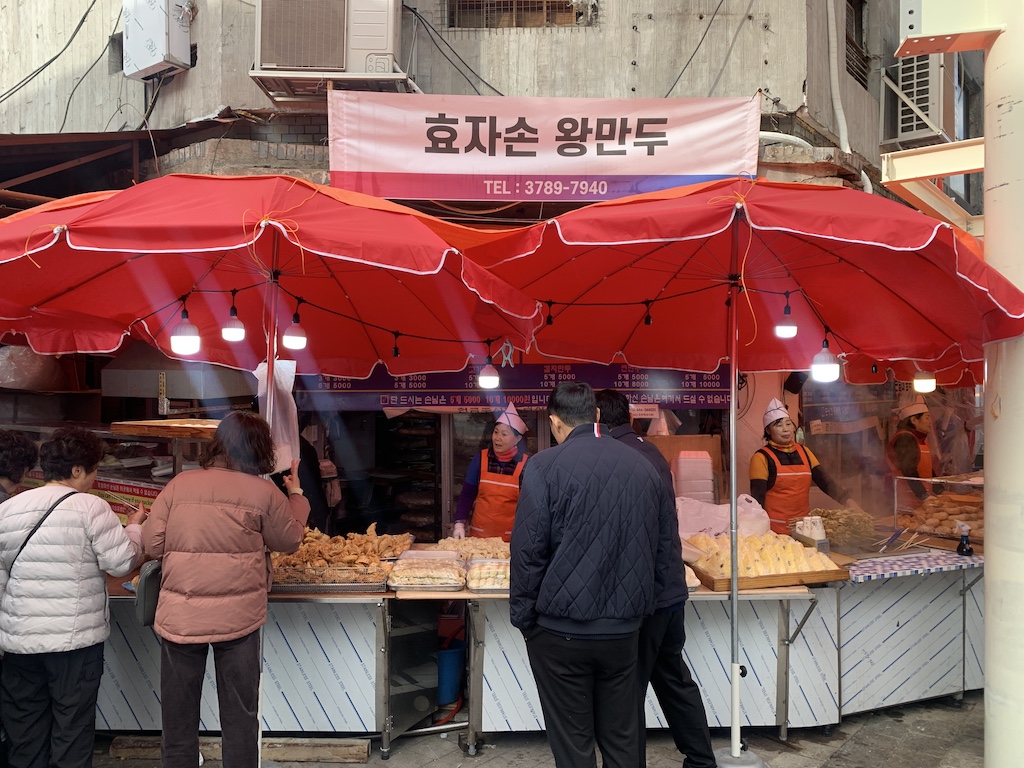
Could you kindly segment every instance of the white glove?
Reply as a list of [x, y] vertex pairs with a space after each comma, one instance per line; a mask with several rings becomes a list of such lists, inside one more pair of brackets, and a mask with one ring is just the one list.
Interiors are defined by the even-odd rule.
[[458, 539], [465, 539], [465, 526], [463, 522], [456, 522], [453, 527], [452, 532], [453, 538]]

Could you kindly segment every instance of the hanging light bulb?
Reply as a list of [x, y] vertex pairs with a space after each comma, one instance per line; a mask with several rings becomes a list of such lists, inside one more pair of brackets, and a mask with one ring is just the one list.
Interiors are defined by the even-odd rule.
[[224, 340], [231, 342], [238, 342], [244, 340], [245, 336], [245, 328], [241, 321], [237, 318], [237, 310], [235, 304], [235, 296], [238, 290], [232, 290], [232, 302], [229, 313], [229, 319], [222, 327], [221, 333]]
[[484, 367], [479, 372], [477, 376], [477, 382], [481, 389], [496, 389], [500, 383], [500, 379], [497, 369], [494, 367], [490, 349], [493, 339], [485, 340], [488, 349], [488, 353]]
[[479, 386], [483, 389], [494, 389], [498, 387], [500, 383], [500, 378], [498, 372], [492, 363], [492, 358], [488, 356], [486, 365], [480, 370], [477, 379]]
[[307, 343], [306, 333], [300, 324], [299, 306], [303, 303], [303, 299], [297, 298], [296, 309], [293, 315], [292, 324], [286, 329], [282, 338], [282, 342], [285, 347], [292, 350], [301, 350], [305, 348]]
[[546, 302], [548, 310], [548, 313], [545, 320], [545, 324], [549, 326], [553, 325], [552, 306], [554, 302], [550, 300]]
[[646, 312], [644, 320], [644, 324], [647, 326], [651, 326], [653, 323], [653, 319], [650, 313], [650, 310], [652, 302], [649, 300], [645, 300], [644, 303], [646, 308]]
[[823, 342], [821, 351], [814, 356], [811, 367], [811, 376], [814, 381], [825, 383], [838, 380], [840, 373], [840, 366], [838, 360], [829, 350], [829, 345], [826, 337]]
[[200, 337], [198, 328], [189, 321], [189, 315], [185, 305], [185, 297], [181, 298], [183, 306], [181, 313], [181, 322], [175, 326], [171, 333], [170, 340], [171, 351], [175, 354], [182, 355], [189, 355], [196, 354], [200, 348]]
[[934, 374], [926, 371], [917, 370], [914, 375], [913, 384], [914, 391], [920, 393], [930, 393], [935, 391], [937, 383]]
[[400, 350], [398, 344], [398, 339], [401, 334], [397, 331], [393, 331], [394, 338], [393, 357], [396, 358], [400, 356]]
[[786, 339], [793, 338], [797, 335], [797, 327], [791, 318], [791, 308], [789, 302], [789, 292], [785, 292], [786, 301], [783, 313], [784, 317], [775, 327], [774, 332], [777, 337]]

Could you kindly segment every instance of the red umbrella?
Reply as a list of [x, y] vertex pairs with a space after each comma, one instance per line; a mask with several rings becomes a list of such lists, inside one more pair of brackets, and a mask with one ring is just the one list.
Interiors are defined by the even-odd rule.
[[[730, 359], [728, 311], [731, 292], [736, 291], [737, 366], [744, 371], [806, 370], [825, 339], [838, 357], [858, 355], [870, 364], [891, 359], [932, 371], [981, 362], [983, 342], [1024, 333], [1024, 294], [982, 260], [979, 246], [970, 236], [895, 202], [851, 189], [734, 179], [651, 193], [592, 205], [513, 233], [496, 243], [466, 253], [548, 307], [549, 323], [536, 334], [535, 348], [544, 355], [602, 363], [623, 362], [638, 366], [711, 371]], [[792, 339], [776, 338], [773, 329], [788, 307], [799, 333]]]
[[[535, 349], [545, 355], [603, 363], [620, 361], [637, 366], [710, 371], [730, 361], [730, 467], [736, 469], [737, 372], [807, 369], [825, 341], [840, 356], [856, 355], [868, 371], [881, 360], [893, 360], [894, 367], [961, 368], [983, 359], [982, 343], [1024, 334], [1024, 294], [983, 262], [972, 238], [893, 201], [843, 188], [773, 183], [760, 180], [726, 180], [594, 204], [516, 233], [467, 254], [548, 306], [548, 323], [535, 336]], [[740, 645], [738, 627], [737, 472], [730, 472], [731, 583], [731, 663], [733, 756], [739, 754]], [[795, 338], [777, 338], [773, 327], [784, 318], [795, 322], [798, 332]]]
[[848, 355], [843, 366], [843, 375], [848, 382], [858, 384], [882, 384], [886, 382], [890, 374], [898, 381], [911, 382], [919, 371], [923, 370], [933, 374], [937, 385], [945, 388], [958, 387], [971, 387], [984, 384], [984, 360], [964, 362], [954, 349], [948, 360], [940, 359], [921, 365], [912, 361], [891, 359], [881, 362], [858, 354]]
[[[364, 378], [380, 361], [395, 375], [463, 369], [473, 356], [486, 357], [489, 340], [528, 344], [541, 317], [538, 304], [459, 253], [447, 240], [474, 242], [478, 234], [384, 200], [280, 176], [222, 177], [171, 175], [116, 192], [91, 194], [50, 203], [0, 221], [0, 280], [6, 287], [0, 309], [3, 330], [23, 333], [36, 352], [113, 352], [128, 333], [145, 339], [175, 358], [169, 337], [187, 309], [187, 318], [200, 332], [201, 350], [189, 358], [249, 370], [274, 353], [278, 328], [287, 328], [297, 316], [309, 342], [303, 350], [290, 350], [300, 373]], [[232, 305], [245, 329], [244, 341], [224, 341], [220, 331], [232, 316]]]

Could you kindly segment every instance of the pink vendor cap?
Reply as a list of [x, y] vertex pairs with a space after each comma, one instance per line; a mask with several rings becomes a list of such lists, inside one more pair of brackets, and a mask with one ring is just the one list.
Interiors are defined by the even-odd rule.
[[514, 404], [509, 403], [507, 407], [496, 419], [497, 423], [503, 423], [509, 426], [519, 434], [522, 435], [528, 431], [527, 425], [518, 414]]

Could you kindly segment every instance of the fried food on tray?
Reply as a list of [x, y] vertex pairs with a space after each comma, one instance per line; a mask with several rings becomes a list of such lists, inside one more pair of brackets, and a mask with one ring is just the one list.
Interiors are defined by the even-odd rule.
[[506, 561], [471, 561], [467, 573], [467, 588], [472, 589], [501, 589], [508, 590], [510, 586], [510, 563]]
[[405, 586], [461, 586], [465, 584], [465, 570], [460, 562], [455, 560], [437, 559], [401, 559], [395, 563], [388, 580], [388, 584], [395, 589]]
[[510, 559], [510, 545], [498, 537], [485, 538], [469, 537], [463, 539], [447, 538], [441, 539], [433, 548], [441, 550], [449, 550], [458, 552], [469, 558], [494, 559]]
[[813, 509], [810, 514], [821, 517], [827, 538], [832, 546], [840, 547], [849, 545], [870, 544], [878, 538], [875, 531], [875, 520], [870, 514], [847, 509]]
[[[381, 559], [396, 557], [411, 546], [412, 538], [408, 533], [377, 535], [374, 522], [364, 534], [351, 533], [346, 536], [330, 537], [316, 529], [307, 529], [302, 546], [293, 554], [272, 553], [272, 561], [275, 571], [275, 581], [281, 582], [284, 577], [282, 569], [330, 568], [348, 566], [359, 566], [381, 568]], [[288, 578], [294, 580], [292, 574]]]

